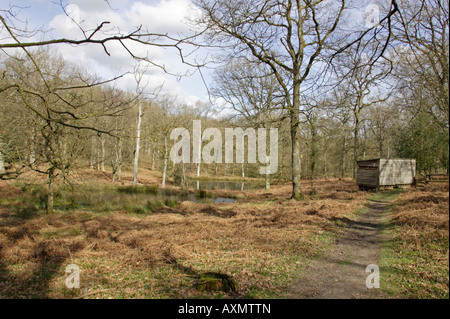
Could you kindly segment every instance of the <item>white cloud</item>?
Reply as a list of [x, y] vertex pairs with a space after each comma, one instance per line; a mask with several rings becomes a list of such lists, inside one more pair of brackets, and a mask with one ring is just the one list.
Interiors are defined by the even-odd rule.
[[140, 2], [135, 2], [126, 14], [127, 19], [136, 26], [143, 25], [148, 27], [149, 31], [159, 33], [182, 33], [189, 32], [189, 29], [185, 23], [188, 17], [192, 17], [198, 14], [198, 11], [194, 9], [189, 0], [163, 0], [155, 5], [151, 5]]
[[[188, 17], [194, 17], [199, 14], [198, 10], [194, 10], [190, 0], [157, 0], [153, 1], [109, 0], [109, 4], [104, 0], [66, 0], [65, 4], [73, 5], [69, 15], [87, 31], [85, 36], [74, 22], [65, 15], [57, 4], [53, 8], [52, 15], [47, 18], [45, 29], [52, 28], [51, 32], [42, 35], [46, 38], [58, 38], [81, 39], [92, 32], [102, 21], [110, 21], [99, 33], [98, 37], [120, 33], [124, 34], [135, 30], [141, 24], [145, 30], [156, 33], [168, 33], [175, 37], [190, 34], [190, 28], [184, 23]], [[64, 44], [55, 45], [61, 53], [64, 58], [82, 65], [91, 72], [97, 74], [103, 79], [108, 79], [126, 72], [132, 72], [136, 62], [118, 41], [106, 42], [106, 48], [110, 54], [109, 57], [101, 45], [92, 44], [76, 46]], [[159, 68], [153, 66], [148, 70], [149, 91], [165, 83], [161, 93], [174, 95], [189, 104], [193, 104], [200, 99], [205, 99], [206, 88], [198, 75], [180, 79], [174, 76], [166, 74]], [[195, 71], [182, 63], [176, 48], [166, 48], [126, 41], [126, 45], [134, 53], [141, 56], [148, 56], [152, 62], [165, 67], [170, 74], [184, 74], [188, 71]], [[116, 83], [117, 87], [132, 91], [136, 90], [133, 75], [126, 75]], [[28, 12], [24, 10], [23, 14], [32, 14], [36, 15], [46, 2], [37, 6], [33, 5]], [[0, 41], [10, 41], [11, 39], [1, 39], [7, 37], [4, 30], [0, 29], [1, 37]], [[35, 40], [43, 40], [42, 37]]]
[[82, 10], [86, 12], [91, 12], [91, 13], [96, 11], [101, 12], [112, 10], [117, 10], [117, 11], [121, 10], [125, 6], [129, 6], [129, 0], [70, 0], [66, 0], [68, 4], [72, 4], [78, 6]]

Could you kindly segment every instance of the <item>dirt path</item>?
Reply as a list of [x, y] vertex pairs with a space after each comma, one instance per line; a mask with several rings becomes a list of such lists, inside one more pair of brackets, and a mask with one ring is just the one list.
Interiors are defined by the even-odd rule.
[[335, 246], [320, 259], [309, 264], [300, 280], [296, 282], [288, 294], [287, 298], [304, 299], [335, 299], [374, 298], [374, 289], [367, 289], [365, 280], [370, 273], [366, 273], [366, 267], [370, 264], [377, 264], [382, 244], [381, 230], [387, 222], [388, 204], [395, 198], [398, 192], [388, 192], [378, 193], [370, 200], [366, 209], [351, 219], [342, 219], [347, 225], [339, 237]]

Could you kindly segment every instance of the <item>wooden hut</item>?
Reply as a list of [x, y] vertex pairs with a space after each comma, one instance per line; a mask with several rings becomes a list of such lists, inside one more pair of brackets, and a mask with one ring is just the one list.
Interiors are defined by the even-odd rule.
[[392, 186], [395, 187], [414, 184], [416, 171], [416, 159], [371, 159], [369, 160], [365, 160], [357, 161], [357, 173], [356, 180], [360, 189], [371, 188], [379, 188]]

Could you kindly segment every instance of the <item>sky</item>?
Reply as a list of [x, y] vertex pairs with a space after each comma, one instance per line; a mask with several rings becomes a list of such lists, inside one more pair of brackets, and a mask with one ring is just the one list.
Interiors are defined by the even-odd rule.
[[[24, 41], [53, 39], [57, 38], [82, 39], [83, 35], [76, 22], [86, 30], [93, 30], [104, 21], [110, 22], [103, 30], [110, 35], [119, 32], [124, 33], [134, 31], [140, 25], [154, 33], [169, 33], [176, 37], [182, 37], [193, 33], [194, 26], [188, 24], [188, 20], [200, 16], [199, 12], [189, 0], [25, 0], [0, 0], [0, 10], [11, 8], [16, 15], [18, 24], [30, 30], [43, 30], [34, 34], [32, 38], [22, 39]], [[165, 73], [159, 68], [150, 66], [141, 82], [141, 86], [146, 85], [146, 92], [151, 93], [158, 89], [163, 93], [174, 95], [182, 102], [193, 105], [198, 101], [209, 102], [207, 86], [211, 86], [212, 70], [202, 69], [203, 80], [198, 69], [182, 63], [177, 50], [173, 48], [163, 48], [154, 46], [130, 44], [130, 48], [136, 53], [149, 56], [153, 62], [164, 66], [170, 74]], [[73, 46], [64, 44], [54, 45], [65, 59], [82, 65], [91, 72], [106, 80], [133, 70], [137, 63], [121, 45], [116, 41], [105, 44], [111, 56], [107, 55], [101, 45], [90, 44], [81, 46]], [[360, 9], [348, 10], [347, 24], [355, 25], [364, 25], [363, 19], [368, 7], [363, 5]], [[133, 92], [136, 90], [136, 81], [132, 73], [127, 73], [115, 83], [117, 87]], [[188, 56], [191, 63], [196, 59], [201, 61], [208, 53], [199, 49]], [[0, 34], [0, 41], [11, 41], [11, 37], [7, 39], [4, 28]], [[188, 55], [193, 49], [186, 46], [184, 54]], [[363, 0], [369, 4], [380, 0]], [[186, 75], [180, 77], [176, 74]], [[66, 15], [62, 7], [66, 9]]]
[[[188, 19], [198, 16], [199, 12], [193, 7], [189, 0], [108, 0], [0, 0], [0, 9], [7, 9], [12, 7], [17, 16], [19, 22], [23, 27], [26, 20], [28, 30], [40, 29], [46, 32], [39, 32], [33, 35], [33, 40], [46, 40], [56, 38], [82, 39], [83, 35], [81, 31], [73, 21], [77, 22], [86, 30], [93, 30], [103, 21], [111, 22], [103, 30], [126, 32], [134, 30], [141, 25], [156, 33], [169, 33], [176, 36], [192, 34], [193, 30], [188, 24]], [[152, 61], [165, 67], [171, 74], [167, 74], [157, 67], [149, 67], [140, 85], [145, 86], [147, 94], [153, 92], [158, 88], [160, 92], [177, 96], [181, 102], [193, 105], [199, 100], [208, 102], [208, 94], [207, 89], [197, 69], [182, 63], [177, 50], [173, 48], [164, 48], [152, 46], [139, 46], [131, 43], [130, 48], [142, 55], [148, 55]], [[90, 44], [81, 46], [59, 45], [54, 45], [66, 60], [72, 61], [84, 65], [89, 71], [98, 75], [104, 80], [133, 70], [136, 65], [135, 61], [118, 42], [110, 42], [106, 46], [110, 56], [107, 55], [101, 45]], [[116, 82], [116, 87], [135, 92], [136, 82], [133, 74], [128, 73]], [[210, 75], [209, 70], [202, 70], [203, 78], [209, 83]], [[189, 59], [200, 58], [205, 54], [199, 51], [192, 54]], [[12, 41], [5, 38], [5, 34], [1, 34], [1, 41]], [[72, 20], [64, 13], [61, 3]], [[186, 53], [190, 52], [191, 48], [186, 48]]]

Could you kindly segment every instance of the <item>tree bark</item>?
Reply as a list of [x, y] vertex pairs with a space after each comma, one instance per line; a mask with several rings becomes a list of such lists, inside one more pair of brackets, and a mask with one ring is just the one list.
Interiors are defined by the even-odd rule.
[[48, 172], [48, 191], [47, 196], [46, 211], [47, 213], [51, 213], [53, 211], [54, 207], [54, 189], [53, 185], [54, 181], [54, 168], [50, 168]]
[[293, 104], [292, 109], [290, 109], [291, 140], [291, 145], [292, 149], [291, 153], [292, 171], [292, 198], [298, 200], [303, 200], [303, 195], [301, 191], [300, 181], [301, 171], [300, 146], [299, 118], [300, 96], [300, 85], [299, 81], [295, 78], [294, 83], [293, 100]]
[[118, 145], [118, 149], [117, 153], [118, 157], [118, 165], [117, 180], [121, 180], [122, 162], [123, 162], [122, 153], [122, 140], [123, 139], [119, 138]]
[[3, 143], [0, 142], [0, 174], [1, 174], [6, 172], [5, 165], [4, 156], [2, 151], [3, 147]]
[[168, 152], [167, 137], [165, 137], [164, 140], [165, 153], [164, 154], [164, 162], [163, 175], [162, 184], [162, 188], [165, 188], [166, 182], [167, 165], [168, 159]]
[[101, 171], [103, 171], [104, 173], [105, 169], [104, 163], [105, 161], [105, 139], [103, 133], [101, 136], [101, 164], [100, 162], [101, 167]]
[[133, 180], [132, 184], [136, 186], [137, 180], [138, 164], [139, 160], [140, 142], [141, 129], [142, 115], [142, 103], [137, 102], [139, 103], [138, 110], [139, 108], [138, 115], [137, 131], [136, 138], [136, 147], [134, 161], [134, 165]]
[[359, 139], [359, 135], [360, 117], [359, 119], [360, 114], [361, 104], [360, 106], [361, 100], [359, 96], [358, 99], [357, 104], [357, 108], [354, 114], [355, 119], [354, 136], [354, 142], [353, 163], [353, 179], [356, 179], [357, 164], [358, 156]]
[[270, 191], [270, 174], [266, 174], [265, 183], [265, 191]]
[[30, 143], [29, 148], [29, 163], [31, 167], [34, 167], [36, 159], [35, 144], [35, 138], [36, 130], [33, 126], [33, 128], [29, 143]]
[[95, 138], [93, 135], [91, 138], [91, 146], [90, 163], [90, 169], [94, 169], [94, 159], [95, 143]]

